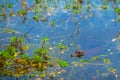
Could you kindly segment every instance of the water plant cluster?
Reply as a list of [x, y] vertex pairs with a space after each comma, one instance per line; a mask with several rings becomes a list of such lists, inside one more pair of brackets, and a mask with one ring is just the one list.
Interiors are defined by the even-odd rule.
[[[78, 67], [82, 67], [88, 65], [93, 64], [96, 62], [102, 61], [102, 64], [94, 64], [97, 65], [102, 65], [107, 67], [108, 72], [113, 74], [116, 78], [117, 79], [118, 78], [117, 69], [111, 66], [111, 60], [107, 57], [105, 57], [109, 54], [94, 56], [89, 59], [81, 59], [81, 55], [76, 58], [80, 60], [72, 62], [70, 60], [69, 62], [63, 59], [64, 58], [59, 55], [64, 55], [65, 51], [65, 50], [69, 49], [69, 46], [64, 45], [64, 43], [60, 42], [55, 46], [49, 46], [49, 38], [45, 37], [42, 38], [38, 47], [36, 47], [30, 55], [29, 51], [31, 49], [29, 45], [25, 44], [25, 41], [26, 37], [29, 37], [29, 33], [33, 28], [33, 27], [23, 34], [18, 36], [16, 33], [19, 33], [9, 27], [3, 26], [1, 24], [0, 29], [0, 33], [4, 34], [5, 33], [12, 33], [11, 36], [8, 41], [9, 44], [5, 45], [5, 46], [0, 44], [0, 77], [6, 77], [6, 76], [10, 77], [14, 77], [18, 79], [23, 76], [25, 76], [32, 77], [30, 76], [37, 77], [35, 76], [41, 77], [38, 79], [45, 78], [53, 80], [56, 76], [56, 74], [60, 74], [65, 71], [64, 70], [60, 71], [60, 70], [70, 66]], [[7, 19], [11, 19], [11, 20], [18, 17], [22, 18], [22, 24], [26, 24], [30, 20], [33, 22], [38, 22], [36, 23], [43, 22], [49, 22], [52, 27], [52, 28], [56, 26], [56, 24], [53, 19], [49, 21], [50, 18], [60, 12], [64, 12], [71, 16], [66, 21], [66, 28], [69, 21], [72, 17], [74, 23], [75, 22], [78, 26], [79, 21], [76, 20], [73, 15], [79, 15], [77, 16], [83, 15], [88, 12], [89, 13], [86, 18], [90, 18], [95, 14], [91, 13], [93, 9], [95, 10], [98, 8], [105, 10], [109, 9], [109, 7], [112, 8], [117, 15], [117, 19], [114, 19], [119, 22], [120, 22], [120, 10], [119, 3], [120, 5], [120, 0], [101, 0], [101, 4], [99, 7], [98, 5], [91, 2], [91, 0], [34, 0], [30, 3], [29, 4], [29, 0], [13, 0], [16, 1], [15, 3], [8, 0], [2, 0], [2, 3], [0, 3], [0, 23], [4, 25], [4, 21], [7, 21]], [[96, 74], [100, 74], [100, 70], [96, 70]], [[106, 73], [101, 75], [106, 76]], [[70, 56], [72, 53], [68, 54], [70, 58]], [[17, 5], [18, 9], [15, 9]], [[65, 80], [62, 77], [61, 80]], [[34, 27], [38, 27], [40, 26], [36, 26]], [[54, 55], [58, 54], [57, 55], [57, 56]], [[53, 70], [57, 69], [56, 70], [56, 71]]]
[[[103, 4], [99, 6], [95, 4], [92, 4], [90, 0], [69, 0], [71, 1], [67, 0], [62, 1], [58, 0], [33, 0], [33, 4], [30, 5], [28, 1], [26, 0], [14, 0], [20, 5], [22, 6], [16, 11], [14, 11], [16, 5], [12, 2], [7, 2], [7, 0], [3, 0], [2, 4], [0, 4], [0, 12], [1, 10], [0, 17], [0, 21], [7, 19], [8, 17], [12, 18], [16, 16], [22, 17], [22, 22], [25, 22], [27, 19], [31, 19], [36, 21], [37, 22], [41, 21], [45, 22], [49, 20], [48, 19], [47, 16], [51, 16], [55, 14], [57, 12], [56, 10], [62, 9], [62, 12], [67, 11], [65, 12], [70, 12], [74, 14], [85, 14], [87, 12], [91, 11], [93, 7], [94, 8], [100, 8], [104, 10], [108, 9], [110, 7], [109, 4], [110, 3], [112, 3], [112, 6], [111, 6], [118, 15], [119, 17], [119, 6], [118, 6], [120, 2], [119, 0], [105, 0], [101, 1], [102, 3], [100, 4]], [[35, 14], [32, 17], [28, 18], [27, 14], [28, 16], [31, 13]], [[51, 25], [54, 26], [54, 21], [51, 21]], [[118, 20], [119, 22], [119, 18], [118, 16]], [[61, 5], [58, 5], [59, 4]]]
[[[52, 59], [52, 55], [51, 57], [50, 54], [48, 50], [48, 46], [47, 48], [46, 44], [48, 40], [48, 38], [46, 38], [46, 37], [41, 40], [42, 44], [40, 48], [36, 48], [36, 49], [33, 54], [32, 56], [25, 54], [25, 53], [29, 48], [29, 46], [25, 45], [23, 38], [21, 37], [12, 36], [10, 39], [10, 43], [6, 48], [1, 51], [0, 52], [0, 76], [7, 76], [16, 77], [17, 79], [22, 76], [26, 75], [30, 75], [32, 72], [36, 72], [36, 74], [36, 75], [34, 73], [34, 77], [35, 76], [38, 75], [37, 71], [38, 73], [39, 71], [39, 76], [42, 78], [46, 77], [47, 73], [44, 72], [47, 68], [52, 67], [56, 65], [58, 65], [60, 67], [67, 67], [68, 65], [69, 64], [65, 61], [61, 59], [62, 60], [57, 59], [59, 60], [56, 59], [56, 61]], [[65, 47], [61, 42], [61, 44], [57, 46], [63, 49], [66, 49], [63, 47]]]

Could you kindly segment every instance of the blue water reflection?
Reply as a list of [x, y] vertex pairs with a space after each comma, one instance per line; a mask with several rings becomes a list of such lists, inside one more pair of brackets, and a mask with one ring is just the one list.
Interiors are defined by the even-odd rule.
[[[103, 10], [98, 8], [94, 8], [90, 11], [85, 13], [82, 13], [78, 15], [76, 14], [72, 14], [68, 12], [63, 12], [59, 13], [55, 12], [56, 14], [52, 16], [46, 15], [46, 18], [48, 18], [48, 21], [44, 22], [40, 21], [41, 22], [32, 21], [34, 20], [30, 19], [33, 15], [33, 13], [30, 13], [27, 15], [28, 17], [27, 21], [24, 23], [22, 23], [22, 19], [19, 17], [15, 17], [11, 19], [8, 18], [3, 24], [2, 22], [0, 29], [1, 29], [5, 28], [2, 26], [9, 27], [15, 30], [16, 31], [18, 36], [21, 35], [22, 35], [28, 31], [32, 26], [33, 28], [28, 34], [28, 39], [24, 39], [26, 40], [26, 44], [30, 44], [35, 45], [40, 44], [40, 42], [41, 38], [45, 36], [49, 38], [52, 45], [57, 45], [58, 42], [61, 41], [65, 44], [69, 46], [69, 50], [67, 51], [66, 52], [64, 56], [59, 56], [62, 58], [68, 61], [70, 64], [70, 66], [66, 68], [66, 73], [63, 74], [59, 76], [57, 80], [61, 77], [64, 77], [65, 79], [66, 80], [120, 80], [119, 75], [117, 79], [114, 74], [110, 73], [107, 69], [107, 68], [112, 66], [118, 69], [116, 72], [118, 73], [116, 74], [120, 74], [120, 69], [119, 71], [120, 65], [119, 66], [120, 59], [119, 61], [120, 53], [120, 44], [119, 40], [113, 42], [112, 39], [115, 38], [118, 33], [120, 29], [120, 23], [115, 21], [112, 21], [116, 19], [117, 15], [111, 7], [107, 10]], [[92, 57], [93, 56], [102, 55], [100, 54], [105, 54], [109, 55], [106, 57], [110, 58], [112, 64], [104, 64], [102, 60], [91, 63], [88, 64], [84, 66], [75, 66], [71, 65], [71, 62], [75, 61], [79, 61], [81, 59], [88, 59]], [[82, 50], [85, 52], [85, 56], [84, 56], [81, 58], [71, 58], [70, 55], [72, 52], [73, 54], [76, 49]], [[0, 43], [1, 45], [6, 43], [9, 40], [5, 40], [7, 36], [8, 39], [12, 34], [5, 34], [1, 32], [0, 33]], [[20, 3], [14, 5], [14, 10], [17, 11], [20, 7], [18, 6]], [[55, 26], [53, 28], [50, 24], [51, 20], [55, 22]], [[101, 5], [97, 3], [99, 3], [102, 1], [100, 0], [97, 1], [92, 3], [93, 5], [96, 4]], [[32, 0], [28, 0], [29, 7], [30, 6], [33, 2]], [[89, 14], [93, 14], [93, 16], [89, 18], [87, 18]], [[32, 47], [28, 52], [32, 53], [32, 51], [34, 48]], [[9, 0], [10, 3], [12, 1], [14, 4], [16, 0]], [[99, 68], [99, 72], [97, 74], [96, 72]], [[24, 76], [23, 80], [27, 80]], [[61, 9], [58, 9], [58, 11], [61, 11]], [[5, 79], [2, 80], [6, 80], [6, 77]]]

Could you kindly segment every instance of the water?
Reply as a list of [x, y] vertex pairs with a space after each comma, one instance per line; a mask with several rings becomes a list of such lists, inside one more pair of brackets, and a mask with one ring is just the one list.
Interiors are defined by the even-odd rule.
[[[64, 80], [120, 80], [120, 69], [119, 71], [120, 65], [119, 66], [120, 59], [119, 61], [120, 53], [120, 44], [119, 40], [113, 41], [112, 41], [116, 36], [120, 30], [120, 23], [116, 20], [118, 16], [117, 14], [112, 7], [113, 1], [106, 5], [108, 5], [108, 9], [105, 10], [99, 7], [103, 4], [101, 0], [99, 0], [95, 2], [92, 0], [90, 1], [91, 5], [91, 9], [88, 12], [84, 10], [86, 5], [87, 0], [84, 3], [83, 9], [79, 14], [75, 14], [71, 11], [67, 11], [64, 9], [65, 3], [69, 3], [69, 0], [62, 1], [58, 2], [54, 0], [54, 5], [51, 1], [51, 4], [46, 14], [41, 10], [40, 14], [44, 17], [45, 15], [47, 19], [47, 21], [41, 21], [37, 22], [34, 20], [30, 18], [33, 17], [34, 13], [30, 12], [28, 13], [26, 22], [24, 24], [22, 21], [23, 17], [18, 16], [16, 17], [11, 18], [7, 17], [7, 19], [1, 22], [0, 29], [1, 30], [0, 34], [0, 45], [8, 45], [10, 36], [14, 35], [19, 36], [23, 36], [26, 45], [29, 45], [29, 50], [25, 53], [31, 56], [33, 55], [34, 49], [41, 46], [41, 44], [40, 40], [44, 37], [48, 37], [49, 39], [50, 44], [47, 44], [52, 47], [54, 49], [53, 52], [55, 54], [50, 54], [56, 59], [63, 59], [69, 63], [69, 66], [65, 68], [61, 68], [62, 71], [62, 69], [66, 70], [61, 75], [57, 75], [55, 80], [63, 80], [60, 78], [64, 78]], [[68, 46], [68, 49], [64, 51], [64, 54], [60, 54], [61, 51], [53, 47], [57, 45], [60, 41], [64, 44]], [[81, 50], [85, 52], [85, 55], [80, 58], [75, 57], [71, 59], [70, 55], [76, 50]], [[16, 0], [8, 0], [10, 1], [5, 3], [8, 3], [10, 2], [15, 3], [13, 7], [14, 12], [17, 12], [17, 10], [21, 9], [21, 6], [18, 6], [22, 3], [18, 0], [19, 1], [17, 4]], [[100, 56], [100, 59], [93, 61], [89, 63], [79, 62], [83, 59], [88, 60], [95, 56]], [[14, 29], [16, 32], [15, 34], [9, 33], [5, 33], [2, 29], [6, 27], [10, 29]], [[10, 79], [15, 80], [14, 76], [11, 78], [7, 76], [8, 77], [1, 77], [2, 80], [8, 80], [6, 79], [12, 80]], [[31, 6], [34, 2], [35, 1], [27, 0], [28, 5]], [[25, 76], [23, 76], [18, 79], [20, 80], [25, 80], [29, 79]], [[110, 59], [110, 63], [105, 63], [104, 60], [106, 59]], [[50, 80], [50, 79], [46, 77], [42, 80]], [[54, 26], [51, 25], [51, 21], [54, 21]], [[23, 35], [27, 32], [27, 38]], [[49, 69], [57, 72], [57, 70], [53, 68], [54, 69]], [[110, 70], [110, 68], [112, 68], [116, 70], [114, 71]], [[59, 6], [55, 9], [54, 7], [55, 5]], [[3, 47], [1, 48], [0, 49], [1, 51], [5, 48]], [[36, 77], [30, 78], [34, 80], [35, 80]], [[119, 2], [115, 5], [119, 6]], [[1, 0], [1, 4], [3, 3]], [[51, 52], [52, 53], [52, 50], [50, 50]], [[5, 10], [8, 11], [10, 10]], [[104, 55], [102, 56], [99, 55]]]

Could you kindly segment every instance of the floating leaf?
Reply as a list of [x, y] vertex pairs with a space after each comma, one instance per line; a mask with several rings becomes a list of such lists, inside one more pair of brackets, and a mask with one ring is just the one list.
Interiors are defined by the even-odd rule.
[[38, 62], [42, 62], [43, 60], [43, 58], [37, 55], [34, 55], [34, 59]]
[[28, 13], [24, 10], [19, 10], [17, 13], [20, 15], [26, 15]]
[[39, 22], [39, 13], [37, 12], [33, 18], [32, 16], [32, 19], [38, 22]]
[[58, 63], [61, 67], [68, 67], [69, 64], [67, 64], [69, 63], [63, 60], [59, 60]]
[[81, 59], [80, 62], [83, 63], [89, 63], [89, 60]]
[[118, 7], [119, 8], [115, 8], [115, 12], [120, 13], [120, 8]]
[[95, 56], [91, 58], [90, 61], [93, 61], [100, 60], [100, 56]]
[[111, 64], [110, 59], [106, 58], [103, 60], [105, 64], [106, 62], [108, 65], [110, 62]]
[[43, 37], [41, 41], [44, 42], [48, 41], [50, 39], [46, 37]]
[[118, 16], [117, 21], [120, 22], [120, 17], [119, 18]]
[[29, 56], [25, 54], [22, 54], [21, 57], [23, 59], [29, 59]]
[[60, 42], [58, 46], [60, 49], [60, 50], [65, 49], [67, 49], [69, 47], [62, 44], [64, 43]]
[[4, 28], [4, 31], [7, 32], [10, 30], [8, 28]]
[[65, 9], [68, 9], [66, 10], [70, 9], [70, 5], [68, 4], [66, 4]]
[[15, 32], [13, 29], [9, 31], [12, 33], [16, 33]]
[[13, 7], [13, 3], [8, 3], [8, 8], [12, 8]]
[[17, 39], [16, 36], [12, 36], [10, 39], [10, 42], [16, 42]]
[[79, 12], [78, 8], [77, 10], [76, 8], [74, 11], [75, 14], [78, 14]]
[[116, 69], [112, 67], [108, 68], [109, 71], [113, 73], [115, 73], [117, 69]]

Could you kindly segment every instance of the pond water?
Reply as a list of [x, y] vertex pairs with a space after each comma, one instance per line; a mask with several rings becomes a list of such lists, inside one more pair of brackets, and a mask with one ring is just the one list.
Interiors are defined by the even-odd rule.
[[[83, 1], [82, 5], [83, 5], [81, 12], [77, 14], [74, 13], [73, 10], [65, 10], [64, 7], [67, 3], [72, 2], [74, 2], [74, 0], [62, 0], [48, 0], [46, 1], [50, 3], [46, 3], [50, 5], [45, 14], [44, 11], [40, 10], [41, 17], [45, 18], [47, 20], [41, 20], [38, 22], [32, 19], [31, 19], [34, 15], [34, 11], [27, 14], [27, 18], [25, 22], [23, 22], [24, 17], [19, 15], [11, 18], [9, 16], [4, 20], [0, 21], [0, 51], [4, 50], [6, 45], [7, 45], [11, 44], [9, 40], [11, 36], [22, 36], [25, 42], [25, 44], [29, 46], [29, 49], [24, 53], [30, 56], [32, 56], [34, 51], [37, 47], [41, 47], [42, 43], [40, 42], [43, 37], [45, 37], [49, 38], [49, 44], [48, 44], [50, 55], [55, 59], [62, 59], [68, 62], [69, 66], [68, 66], [64, 68], [57, 68], [56, 70], [56, 67], [46, 69], [51, 72], [48, 75], [53, 72], [57, 75], [53, 78], [50, 78], [46, 77], [42, 79], [43, 78], [37, 78], [36, 76], [32, 78], [29, 79], [30, 80], [120, 80], [120, 63], [119, 65], [120, 59], [119, 60], [120, 54], [120, 39], [119, 41], [120, 33], [119, 35], [120, 27], [120, 22], [116, 19], [120, 16], [114, 11], [116, 10], [112, 7], [114, 6], [119, 7], [119, 3], [114, 4], [113, 0], [110, 2], [106, 0], [97, 0], [96, 2], [93, 0], [87, 0]], [[35, 0], [1, 0], [0, 4], [6, 3], [7, 4], [10, 2], [14, 4], [12, 9], [14, 13], [21, 9], [21, 7], [22, 1], [27, 1], [27, 5], [30, 7], [34, 4]], [[79, 50], [84, 51], [84, 56], [80, 57], [73, 57], [69, 56], [74, 53], [75, 53], [76, 50]], [[60, 50], [55, 48], [59, 43], [60, 42], [69, 47], [65, 50]], [[0, 80], [15, 80], [16, 78], [8, 76], [2, 76], [1, 75]], [[27, 73], [19, 78], [17, 79], [21, 80], [28, 80]], [[13, 29], [14, 29], [14, 33], [4, 31], [4, 28]], [[89, 6], [91, 6], [90, 10], [86, 11], [87, 2], [90, 2]], [[100, 8], [103, 4], [107, 4], [107, 9]], [[57, 73], [60, 70], [62, 70], [61, 74]], [[44, 1], [40, 3], [42, 5], [46, 0], [42, 0]], [[9, 9], [6, 9], [6, 13], [9, 12]], [[74, 3], [69, 6], [72, 6], [76, 3]], [[4, 11], [0, 11], [1, 14]], [[2, 16], [0, 19], [4, 19], [3, 18]], [[56, 6], [58, 7], [53, 7]]]

